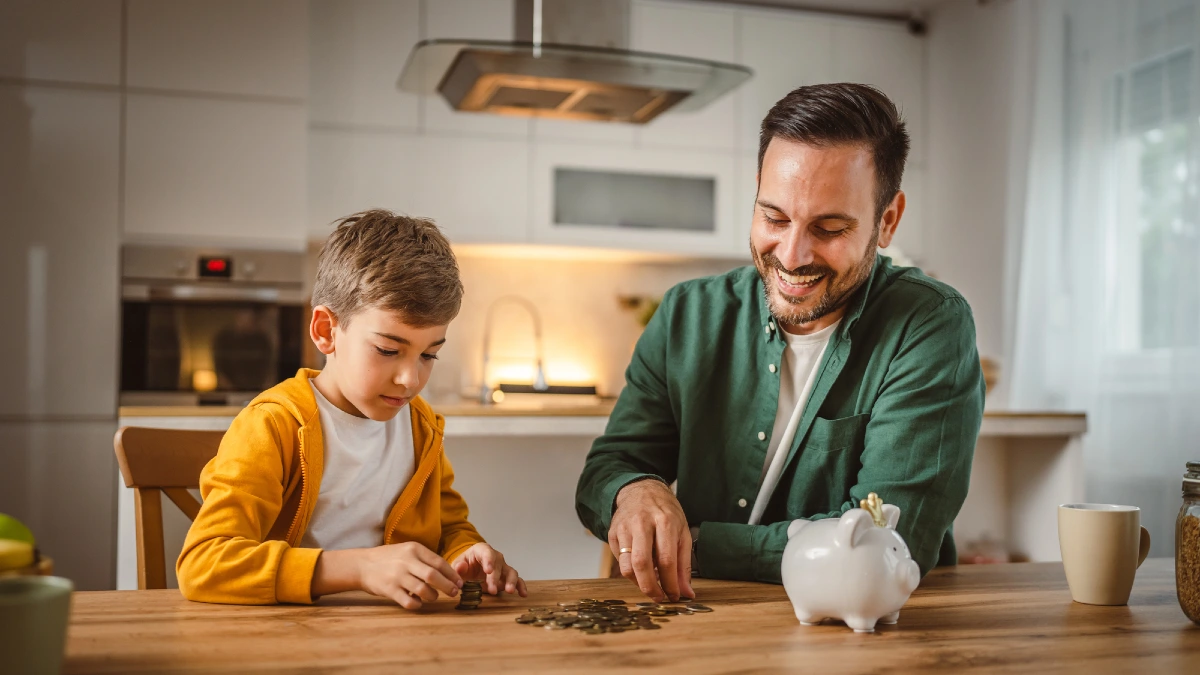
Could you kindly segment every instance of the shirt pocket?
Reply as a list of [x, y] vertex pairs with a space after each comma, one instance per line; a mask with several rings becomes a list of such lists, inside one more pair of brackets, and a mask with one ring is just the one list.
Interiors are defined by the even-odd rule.
[[858, 449], [863, 448], [866, 428], [870, 418], [869, 412], [857, 415], [835, 419], [815, 418], [805, 449], [826, 453], [838, 452], [853, 448]]

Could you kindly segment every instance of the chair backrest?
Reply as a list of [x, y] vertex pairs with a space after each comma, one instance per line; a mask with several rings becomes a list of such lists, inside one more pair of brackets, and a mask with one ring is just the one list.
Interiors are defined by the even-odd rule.
[[134, 489], [136, 522], [138, 589], [166, 589], [166, 574], [161, 495], [165, 494], [191, 520], [195, 520], [201, 505], [187, 489], [199, 487], [200, 473], [209, 460], [216, 456], [224, 431], [210, 431], [162, 429], [135, 427], [121, 427], [114, 436], [114, 447], [125, 486]]

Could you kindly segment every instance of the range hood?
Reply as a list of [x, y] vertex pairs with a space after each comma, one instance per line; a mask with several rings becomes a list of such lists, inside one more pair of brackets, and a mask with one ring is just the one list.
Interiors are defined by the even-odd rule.
[[515, 41], [432, 39], [421, 41], [414, 48], [397, 83], [400, 90], [425, 94], [439, 93], [455, 110], [511, 115], [644, 124], [669, 109], [678, 112], [699, 110], [748, 79], [753, 71], [740, 65], [628, 50], [630, 0], [517, 0], [514, 22]]

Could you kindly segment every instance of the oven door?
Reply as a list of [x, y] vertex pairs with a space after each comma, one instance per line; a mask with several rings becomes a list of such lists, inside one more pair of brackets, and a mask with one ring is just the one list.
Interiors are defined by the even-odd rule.
[[301, 304], [229, 298], [184, 299], [151, 297], [122, 300], [121, 405], [243, 405], [260, 392], [295, 374], [300, 365], [304, 327], [304, 309]]

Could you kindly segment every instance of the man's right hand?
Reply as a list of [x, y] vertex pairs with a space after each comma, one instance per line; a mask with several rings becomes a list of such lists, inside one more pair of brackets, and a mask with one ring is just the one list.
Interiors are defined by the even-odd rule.
[[609, 530], [609, 544], [624, 577], [636, 582], [643, 593], [658, 603], [668, 599], [675, 602], [682, 596], [695, 597], [691, 584], [691, 550], [692, 540], [685, 514], [676, 497], [665, 484], [657, 480], [647, 479], [627, 485], [619, 491], [615, 501], [615, 508]]

